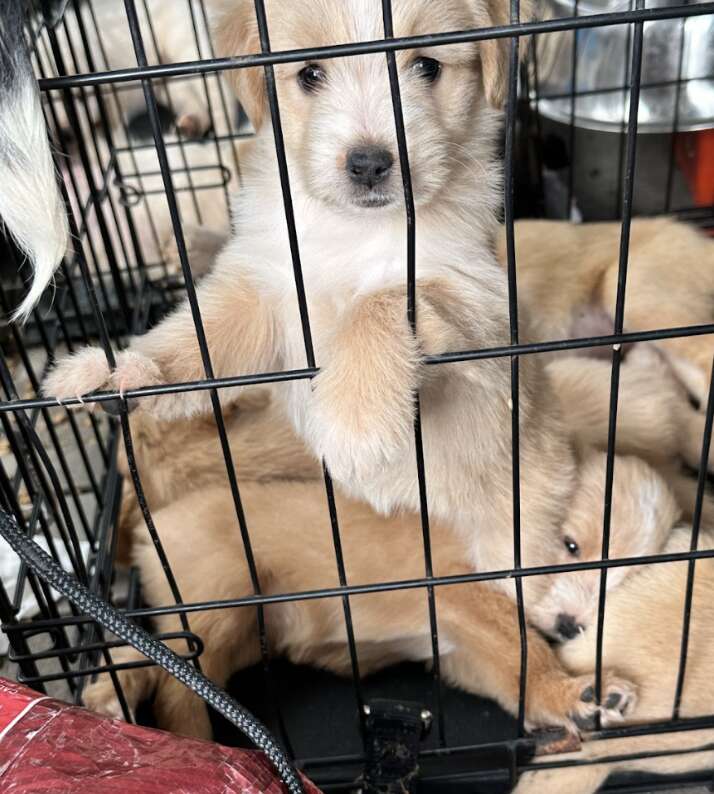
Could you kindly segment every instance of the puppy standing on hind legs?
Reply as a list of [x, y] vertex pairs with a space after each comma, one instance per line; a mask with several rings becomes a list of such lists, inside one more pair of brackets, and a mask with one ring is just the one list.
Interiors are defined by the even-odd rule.
[[[416, 340], [407, 321], [404, 283], [406, 230], [390, 85], [382, 54], [275, 67], [316, 359], [322, 370], [312, 383], [292, 382], [278, 392], [293, 426], [353, 497], [365, 499], [382, 512], [420, 509], [413, 436], [414, 392], [419, 389], [422, 404], [426, 470], [432, 516], [458, 529], [470, 564], [481, 569], [510, 567], [512, 562], [511, 425], [509, 366], [500, 360], [423, 367], [422, 354], [497, 346], [508, 339], [507, 281], [494, 256], [500, 176], [495, 143], [503, 98], [508, 46], [502, 39], [398, 53], [397, 57], [416, 206], [418, 295]], [[300, 319], [294, 296], [294, 279], [262, 72], [242, 68], [233, 74], [238, 94], [258, 133], [243, 157], [244, 186], [236, 200], [236, 233], [198, 289], [198, 297], [216, 376], [305, 366]], [[524, 564], [539, 564], [559, 545], [558, 528], [577, 475], [572, 453], [540, 366], [531, 355], [521, 362], [521, 451]], [[85, 350], [59, 363], [47, 381], [44, 392], [64, 397], [99, 388], [124, 389], [166, 381], [192, 381], [204, 376], [189, 305], [185, 304], [117, 357], [117, 371], [110, 373], [100, 351]], [[266, 2], [273, 48], [283, 50], [383, 37], [381, 2], [323, 0], [326, 13], [316, 17], [311, 3]], [[487, 26], [509, 21], [503, 2], [394, 0], [394, 19], [397, 35], [422, 34]], [[252, 1], [226, 2], [218, 42], [223, 55], [260, 50]], [[210, 407], [206, 392], [188, 392], [141, 400], [139, 404], [159, 418], [172, 419], [206, 412]], [[529, 577], [524, 589], [537, 590], [539, 584]], [[224, 402], [235, 398], [236, 391], [223, 390]], [[512, 596], [512, 582], [501, 585]]]

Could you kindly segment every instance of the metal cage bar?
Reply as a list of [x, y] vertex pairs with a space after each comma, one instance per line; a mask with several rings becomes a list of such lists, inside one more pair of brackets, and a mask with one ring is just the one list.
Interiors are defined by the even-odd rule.
[[[103, 52], [105, 71], [96, 71], [79, 0], [73, 0], [79, 42], [61, 21], [76, 72], [80, 69], [79, 49], [85, 49], [90, 73], [69, 74], [58, 40], [59, 30], [46, 25], [34, 41], [41, 88], [49, 95], [62, 90], [64, 109], [75, 131], [83, 129], [82, 104], [92, 95], [98, 103], [105, 142], [90, 125], [88, 138], [77, 135], [78, 156], [88, 181], [86, 198], [70, 169], [63, 189], [73, 234], [79, 244], [63, 266], [64, 288], [48, 321], [36, 310], [33, 320], [47, 359], [40, 368], [28, 357], [23, 334], [14, 327], [11, 334], [35, 396], [21, 398], [3, 357], [0, 372], [5, 399], [0, 400], [0, 418], [19, 466], [11, 477], [0, 463], [0, 501], [27, 534], [42, 533], [56, 561], [63, 546], [77, 574], [98, 595], [109, 598], [114, 536], [111, 540], [112, 459], [118, 439], [117, 430], [91, 416], [92, 432], [101, 449], [105, 475], [94, 472], [70, 407], [80, 404], [118, 404], [121, 432], [139, 505], [172, 593], [173, 603], [138, 606], [130, 600], [121, 613], [133, 619], [177, 615], [183, 629], [164, 638], [185, 640], [188, 650], [184, 657], [199, 666], [204, 639], [190, 631], [189, 616], [196, 612], [242, 607], [255, 609], [263, 666], [283, 741], [292, 755], [269, 658], [264, 609], [267, 605], [328, 598], [341, 600], [359, 720], [363, 728], [365, 701], [350, 600], [355, 595], [413, 589], [425, 590], [431, 638], [434, 713], [437, 717], [439, 748], [421, 751], [422, 759], [507, 748], [511, 775], [532, 767], [515, 753], [529, 742], [524, 730], [528, 655], [523, 577], [583, 570], [600, 570], [596, 665], [596, 700], [600, 701], [607, 577], [610, 568], [687, 562], [688, 568], [677, 681], [672, 719], [633, 728], [600, 730], [592, 739], [656, 733], [714, 725], [714, 716], [683, 721], [679, 713], [687, 666], [691, 613], [697, 560], [714, 558], [714, 549], [699, 549], [700, 524], [714, 413], [714, 379], [710, 387], [690, 548], [687, 552], [610, 559], [609, 546], [622, 343], [714, 334], [714, 324], [625, 333], [624, 312], [637, 145], [638, 99], [641, 89], [655, 84], [641, 82], [643, 26], [648, 21], [680, 18], [680, 48], [673, 131], [677, 131], [685, 20], [714, 12], [714, 2], [650, 8], [641, 0], [629, 11], [581, 16], [575, 0], [573, 17], [537, 22], [520, 22], [519, 0], [511, 0], [509, 25], [421, 36], [394, 37], [391, 1], [382, 0], [384, 39], [283, 52], [271, 51], [264, 0], [254, 0], [261, 52], [220, 58], [202, 51], [195, 0], [186, 0], [200, 59], [192, 62], [149, 64], [136, 0], [124, 0], [137, 66], [113, 70]], [[324, 464], [323, 473], [339, 586], [288, 593], [262, 592], [221, 405], [220, 389], [310, 379], [321, 372], [314, 351], [274, 70], [278, 64], [372, 54], [385, 55], [403, 183], [406, 217], [405, 281], [409, 327], [417, 334], [416, 217], [396, 58], [398, 51], [431, 46], [509, 38], [508, 100], [506, 109], [504, 202], [509, 308], [509, 344], [495, 348], [450, 352], [425, 358], [426, 366], [509, 357], [511, 381], [511, 432], [514, 559], [512, 569], [434, 576], [419, 398], [416, 394], [414, 432], [425, 573], [420, 578], [356, 585], [348, 583], [332, 480]], [[568, 212], [573, 200], [577, 71], [577, 31], [612, 25], [634, 25], [629, 78], [613, 89], [630, 96], [629, 119], [622, 133], [622, 213], [616, 308], [612, 335], [520, 343], [514, 222], [519, 45], [524, 36], [567, 31], [573, 32], [570, 104]], [[214, 133], [210, 138], [223, 181], [216, 183], [228, 201], [229, 170], [220, 147], [224, 139], [231, 142], [237, 179], [241, 176], [234, 141], [242, 135], [233, 125], [220, 81], [224, 70], [262, 67], [264, 71], [306, 360], [305, 368], [216, 378], [188, 257], [177, 194], [187, 192], [200, 222], [194, 167], [188, 162], [181, 133], [173, 143], [164, 140], [153, 81], [160, 81], [169, 96], [173, 78], [196, 79], [204, 89]], [[602, 346], [613, 346], [601, 561], [524, 567], [521, 557], [519, 418], [519, 356]], [[202, 602], [184, 602], [145, 498], [132, 446], [128, 399], [208, 390], [254, 593]], [[110, 365], [126, 334], [136, 329], [137, 306], [154, 291], [130, 203], [117, 202], [109, 187], [112, 173], [119, 182], [136, 177], [142, 194], [145, 177], [161, 176], [205, 376], [194, 382], [164, 384], [120, 393], [107, 391], [63, 403], [99, 515], [92, 520], [83, 506], [79, 487], [52, 422], [55, 400], [38, 396], [41, 380], [57, 351], [98, 334]], [[442, 697], [436, 588], [513, 578], [520, 639], [520, 682], [517, 737], [469, 747], [446, 742], [446, 714]], [[111, 673], [125, 716], [130, 714], [116, 673], [152, 662], [116, 663], [110, 653], [124, 643], [104, 637], [90, 618], [75, 611], [61, 616], [46, 584], [24, 567], [13, 595], [0, 586], [0, 613], [24, 680], [39, 688], [52, 681], [67, 681], [78, 700], [84, 682], [97, 673]], [[150, 173], [140, 168], [116, 92], [129, 83], [141, 84], [159, 169]], [[27, 586], [34, 592], [40, 611], [39, 620], [16, 619], [17, 607]], [[106, 106], [109, 95], [116, 102], [127, 146], [112, 140]], [[228, 135], [218, 136], [208, 85], [216, 80]], [[177, 188], [168, 156], [169, 146], [178, 146], [188, 186]], [[46, 77], [38, 49], [47, 42], [59, 76]], [[27, 639], [44, 632], [57, 643], [51, 650], [34, 650]], [[670, 210], [675, 163], [671, 148], [664, 205]], [[359, 762], [363, 756], [302, 760], [303, 765]], [[25, 514], [16, 496], [23, 486], [33, 501], [31, 516]], [[78, 547], [79, 527], [91, 546], [93, 569]], [[60, 672], [40, 673], [36, 663], [51, 658], [59, 661]], [[158, 62], [160, 56], [147, 0], [142, 0]], [[66, 152], [53, 99], [46, 108]], [[38, 432], [46, 431], [59, 464], [55, 467]], [[126, 173], [117, 156], [125, 151], [132, 159], [135, 173]], [[7, 311], [11, 300], [0, 284], [0, 305]], [[87, 293], [91, 311], [83, 311], [80, 285]], [[121, 231], [121, 215], [127, 223], [130, 246]], [[198, 0], [203, 24], [207, 22], [204, 0]], [[580, 763], [555, 761], [538, 769]], [[537, 91], [535, 101], [559, 96]], [[153, 217], [147, 209], [149, 224], [159, 244]], [[102, 252], [109, 261], [107, 270], [101, 267]], [[101, 31], [89, 4], [93, 27]], [[92, 212], [99, 228], [91, 229]]]

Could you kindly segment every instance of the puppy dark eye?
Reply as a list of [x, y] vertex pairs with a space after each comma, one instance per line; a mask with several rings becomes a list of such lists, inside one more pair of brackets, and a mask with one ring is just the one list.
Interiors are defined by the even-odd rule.
[[430, 83], [434, 83], [439, 77], [441, 70], [441, 63], [434, 59], [426, 57], [419, 57], [413, 61], [412, 68], [419, 77]]
[[298, 73], [298, 82], [305, 91], [309, 93], [315, 93], [326, 80], [326, 74], [322, 67], [316, 64], [309, 64]]
[[565, 536], [563, 540], [565, 548], [567, 549], [568, 553], [575, 557], [579, 557], [580, 550], [578, 545], [571, 537]]

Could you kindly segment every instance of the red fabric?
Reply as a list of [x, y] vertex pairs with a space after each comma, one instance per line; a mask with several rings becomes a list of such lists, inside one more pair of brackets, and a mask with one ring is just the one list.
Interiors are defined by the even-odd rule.
[[[283, 794], [286, 790], [277, 778], [271, 764], [262, 753], [225, 747], [217, 744], [178, 736], [101, 717], [86, 710], [44, 697], [14, 682], [0, 678], [0, 790], [5, 794], [90, 794], [215, 794]], [[305, 781], [306, 794], [321, 794], [315, 786]]]

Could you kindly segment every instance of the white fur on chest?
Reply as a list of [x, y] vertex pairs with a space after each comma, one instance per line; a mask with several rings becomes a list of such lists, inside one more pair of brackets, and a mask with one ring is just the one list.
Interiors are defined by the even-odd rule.
[[[407, 283], [407, 221], [399, 211], [371, 219], [368, 213], [361, 217], [345, 218], [336, 213], [319, 212], [306, 201], [296, 201], [295, 214], [301, 269], [308, 299], [331, 295], [337, 300], [353, 300], [356, 296]], [[231, 242], [231, 246], [241, 260], [241, 269], [269, 295], [281, 301], [295, 294], [295, 277], [287, 228], [280, 205], [267, 212], [261, 206], [262, 216], [247, 224]], [[448, 228], [443, 240], [423, 226], [417, 226], [416, 264], [417, 278], [431, 278], [448, 274], [452, 263], [436, 253], [450, 246]], [[250, 251], [250, 261], [239, 253], [243, 251]]]

